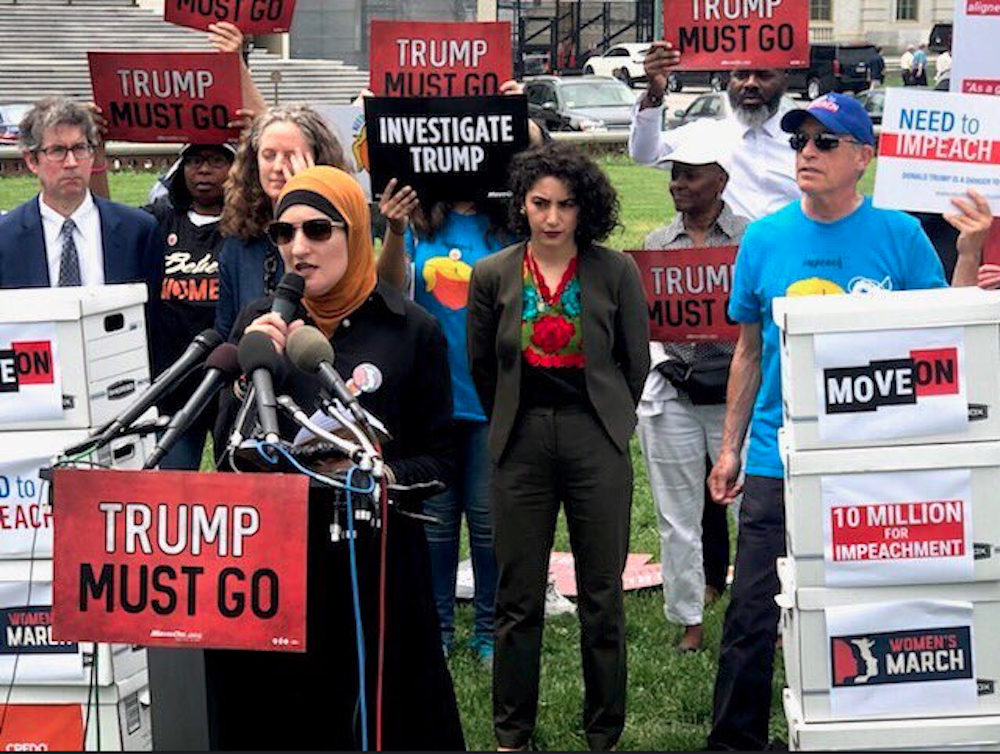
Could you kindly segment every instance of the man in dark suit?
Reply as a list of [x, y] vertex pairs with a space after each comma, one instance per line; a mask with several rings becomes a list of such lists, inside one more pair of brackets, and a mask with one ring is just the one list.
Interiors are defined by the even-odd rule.
[[144, 212], [93, 195], [89, 188], [91, 174], [105, 169], [103, 165], [94, 169], [94, 152], [98, 134], [88, 109], [65, 98], [49, 98], [39, 101], [20, 124], [20, 144], [27, 167], [38, 177], [41, 188], [39, 195], [0, 218], [0, 288], [48, 287], [144, 282], [148, 285], [150, 302], [156, 299], [163, 254], [163, 242], [154, 218]]

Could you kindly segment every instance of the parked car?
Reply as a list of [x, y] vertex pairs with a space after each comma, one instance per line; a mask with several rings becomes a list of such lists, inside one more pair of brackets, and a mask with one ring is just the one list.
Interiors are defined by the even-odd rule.
[[[684, 125], [693, 121], [706, 118], [719, 120], [729, 117], [733, 111], [730, 103], [728, 93], [724, 92], [702, 94], [689, 104], [687, 108], [675, 110], [671, 117], [665, 109], [662, 130], [668, 130]], [[787, 110], [801, 108], [802, 104], [786, 94], [782, 98], [782, 108]]]
[[877, 125], [881, 124], [885, 101], [885, 90], [880, 88], [875, 88], [860, 92], [855, 97], [862, 105], [871, 118], [873, 123]]
[[581, 131], [628, 130], [631, 118], [631, 109], [637, 95], [619, 79], [601, 76], [576, 76], [572, 77], [540, 76], [525, 78], [525, 92], [527, 97], [529, 116], [542, 124], [551, 131]]
[[33, 103], [14, 103], [0, 105], [0, 144], [15, 145], [18, 143], [19, 131], [19, 123], [31, 108]]
[[935, 53], [940, 53], [951, 49], [952, 43], [953, 27], [952, 23], [938, 23], [933, 26], [928, 38], [928, 50]]
[[869, 63], [879, 55], [878, 49], [872, 44], [858, 43], [817, 43], [810, 45], [810, 66], [806, 69], [794, 69], [789, 71], [789, 91], [803, 93], [808, 99], [813, 100], [829, 92], [859, 92], [869, 87]]
[[667, 87], [669, 92], [681, 92], [685, 86], [707, 87], [713, 91], [721, 91], [728, 86], [730, 71], [672, 71], [668, 74]]
[[608, 49], [604, 54], [592, 56], [587, 59], [583, 69], [584, 75], [614, 76], [630, 87], [635, 83], [646, 80], [643, 62], [650, 43], [625, 43], [616, 45]]

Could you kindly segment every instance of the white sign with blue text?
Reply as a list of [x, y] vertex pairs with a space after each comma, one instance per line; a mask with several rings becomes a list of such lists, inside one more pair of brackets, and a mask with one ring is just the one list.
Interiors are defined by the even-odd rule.
[[1000, 215], [1000, 98], [932, 91], [913, 88], [889, 88], [886, 92], [873, 201], [876, 207], [936, 213], [957, 211], [951, 201], [953, 197], [964, 197], [969, 189], [977, 190], [989, 203], [995, 216]]

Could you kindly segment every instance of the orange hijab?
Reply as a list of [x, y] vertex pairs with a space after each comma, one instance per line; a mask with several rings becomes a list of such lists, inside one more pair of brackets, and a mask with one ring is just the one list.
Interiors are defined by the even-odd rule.
[[371, 293], [377, 282], [376, 264], [371, 235], [369, 205], [361, 187], [353, 177], [339, 169], [327, 166], [315, 166], [298, 173], [286, 183], [278, 199], [277, 206], [280, 212], [296, 204], [312, 202], [296, 201], [296, 197], [288, 197], [294, 192], [306, 192], [317, 195], [331, 204], [340, 214], [347, 226], [348, 264], [344, 276], [329, 292], [317, 298], [303, 297], [302, 302], [308, 313], [327, 337], [331, 337], [339, 323], [359, 307]]

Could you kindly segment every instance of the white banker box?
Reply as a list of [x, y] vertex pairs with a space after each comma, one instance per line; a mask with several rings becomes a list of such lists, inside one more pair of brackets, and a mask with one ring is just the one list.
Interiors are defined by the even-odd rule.
[[779, 435], [785, 471], [785, 517], [787, 553], [794, 559], [795, 580], [799, 588], [830, 587], [869, 587], [910, 584], [1000, 580], [1000, 442], [963, 443], [796, 452], [788, 449], [783, 430]]
[[[0, 423], [0, 431], [87, 428], [98, 427], [115, 417], [150, 383], [150, 369], [147, 351], [147, 332], [143, 305], [148, 296], [145, 284], [124, 284], [89, 287], [0, 290], [0, 327], [4, 342], [0, 342]], [[62, 412], [40, 418], [19, 419], [30, 391], [42, 388], [37, 381], [53, 382], [53, 373], [61, 385]], [[16, 348], [11, 344], [21, 340], [18, 333], [48, 332], [53, 327], [54, 338], [32, 334], [24, 339], [32, 342]], [[36, 384], [26, 384], [26, 378], [34, 378]]]
[[[1000, 715], [1000, 655], [997, 651], [997, 638], [1000, 634], [1000, 582], [850, 589], [797, 588], [789, 559], [780, 558], [777, 563], [782, 592], [775, 598], [781, 609], [782, 646], [787, 685], [801, 706], [801, 721], [807, 723], [870, 720], [904, 720], [908, 718], [972, 717]], [[921, 607], [968, 606], [968, 625], [946, 619], [932, 629], [920, 630], [925, 624], [886, 625], [885, 614], [902, 613], [913, 604]], [[862, 631], [838, 631], [827, 625], [835, 613], [846, 610], [881, 616]], [[837, 709], [833, 694], [847, 700]]]
[[798, 451], [851, 447], [950, 443], [1000, 439], [1000, 292], [967, 288], [920, 291], [881, 292], [868, 294], [789, 297], [774, 299], [773, 318], [779, 328], [784, 424], [791, 448]]
[[865, 721], [842, 723], [804, 723], [800, 702], [788, 688], [783, 690], [783, 705], [789, 729], [789, 751], [1000, 751], [1000, 716], [966, 717]]

